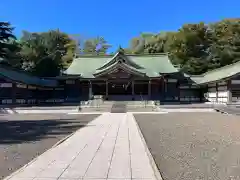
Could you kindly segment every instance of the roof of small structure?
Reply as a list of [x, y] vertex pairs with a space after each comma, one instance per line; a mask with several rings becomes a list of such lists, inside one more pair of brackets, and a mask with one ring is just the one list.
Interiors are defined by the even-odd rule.
[[0, 66], [0, 76], [11, 80], [14, 81], [25, 84], [38, 86], [49, 87], [54, 87], [58, 85], [57, 80], [51, 79], [47, 79], [34, 76], [28, 74], [22, 71], [16, 70], [10, 67], [5, 66], [1, 65]]
[[195, 76], [191, 76], [191, 79], [197, 83], [198, 84], [206, 84], [219, 81], [230, 78], [239, 74], [240, 72], [240, 61], [229, 65], [224, 66], [220, 68], [215, 69], [207, 72], [201, 75]]
[[162, 74], [165, 74], [178, 72], [178, 69], [174, 67], [169, 58], [167, 54], [157, 54], [151, 55], [153, 54], [145, 55], [131, 55], [125, 54], [121, 52], [117, 52], [114, 56], [107, 55], [101, 56], [82, 56], [73, 60], [72, 64], [69, 67], [64, 73], [68, 75], [79, 75], [83, 78], [94, 78], [98, 75], [102, 73], [103, 74], [106, 72], [111, 72], [111, 70], [118, 68], [122, 68], [131, 72], [144, 75], [148, 77], [158, 77]]

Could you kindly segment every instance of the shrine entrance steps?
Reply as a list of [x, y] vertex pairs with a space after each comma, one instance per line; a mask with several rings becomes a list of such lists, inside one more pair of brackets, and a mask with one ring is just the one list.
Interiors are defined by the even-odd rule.
[[116, 113], [135, 112], [148, 112], [157, 111], [157, 109], [155, 105], [150, 101], [149, 102], [145, 101], [104, 101], [100, 103], [95, 102], [91, 102], [89, 106], [80, 107], [79, 110], [81, 112], [108, 112]]
[[114, 102], [114, 104], [113, 104], [111, 109], [111, 113], [126, 113], [127, 111], [127, 107], [126, 103], [122, 102]]

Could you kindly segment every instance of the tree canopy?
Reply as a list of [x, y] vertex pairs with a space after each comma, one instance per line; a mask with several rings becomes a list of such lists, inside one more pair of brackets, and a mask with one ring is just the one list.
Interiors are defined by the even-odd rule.
[[75, 41], [71, 39], [68, 35], [58, 30], [49, 30], [51, 31], [40, 33], [30, 33], [26, 31], [23, 32], [23, 35], [20, 40], [21, 48], [20, 52], [22, 60], [22, 68], [27, 71], [29, 71], [36, 75], [41, 76], [54, 76], [59, 75], [60, 70], [66, 68], [71, 62], [73, 58], [76, 47]]
[[201, 74], [209, 70], [217, 68], [236, 62], [240, 60], [240, 19], [224, 19], [224, 20], [210, 24], [206, 24], [202, 22], [194, 24], [185, 24], [178, 30], [174, 32], [162, 32], [154, 34], [143, 34], [130, 40], [130, 46], [126, 49], [128, 53], [139, 54], [143, 54], [148, 53], [152, 54], [157, 53], [169, 53], [170, 58], [174, 64], [179, 65], [182, 71], [191, 74]]
[[97, 37], [95, 38], [87, 39], [84, 43], [83, 45], [82, 54], [89, 55], [106, 55], [107, 53], [108, 48], [111, 47], [103, 37]]
[[[217, 68], [236, 62], [240, 60], [240, 18], [235, 19], [225, 19], [218, 22], [207, 24], [203, 22], [192, 24], [184, 24], [181, 28], [176, 31], [155, 33], [142, 33], [138, 36], [130, 39], [128, 47], [121, 49], [128, 54], [145, 54], [168, 53], [172, 63], [179, 66], [182, 71], [191, 74], [201, 74], [209, 70]], [[104, 37], [99, 36], [85, 39], [81, 38], [81, 35], [77, 38], [59, 30], [51, 30], [39, 33], [24, 31], [20, 39], [16, 39], [13, 33], [14, 28], [7, 22], [0, 22], [0, 60], [5, 63], [32, 73], [39, 76], [55, 76], [68, 67], [71, 63], [74, 57], [85, 55], [106, 55], [111, 47], [108, 42]]]
[[13, 33], [14, 28], [12, 27], [11, 26], [9, 22], [0, 22], [0, 58], [1, 62], [3, 62], [7, 63], [7, 59], [10, 59], [10, 57], [13, 57], [13, 52], [14, 54], [17, 48], [18, 50], [17, 45], [15, 42], [15, 38], [16, 39]]

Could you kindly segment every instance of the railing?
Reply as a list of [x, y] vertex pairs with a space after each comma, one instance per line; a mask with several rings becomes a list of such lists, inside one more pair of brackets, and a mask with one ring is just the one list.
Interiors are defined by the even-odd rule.
[[87, 107], [92, 108], [99, 108], [100, 106], [100, 102], [99, 101], [101, 100], [97, 101], [95, 100], [99, 98], [95, 98], [93, 95], [88, 101], [84, 101], [80, 100], [78, 107], [79, 112], [82, 108], [82, 107], [87, 105]]
[[146, 100], [143, 99], [142, 93], [140, 94], [141, 100], [144, 104], [144, 108], [146, 108], [147, 104]]
[[97, 96], [93, 96], [92, 101], [91, 99], [90, 107], [99, 108], [100, 108], [101, 104], [103, 104], [103, 99], [101, 95]]
[[161, 105], [161, 100], [160, 99], [158, 100], [154, 100], [154, 105], [157, 106]]

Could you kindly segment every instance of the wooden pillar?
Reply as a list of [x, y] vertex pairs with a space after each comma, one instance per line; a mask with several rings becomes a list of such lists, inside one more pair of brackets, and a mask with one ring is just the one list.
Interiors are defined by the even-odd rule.
[[26, 104], [30, 103], [28, 102], [29, 96], [28, 98], [29, 92], [29, 85], [26, 85], [26, 91], [27, 91], [25, 95], [26, 95], [25, 100], [25, 104]]
[[177, 80], [177, 84], [176, 84], [178, 91], [178, 102], [180, 102], [181, 91], [180, 88], [180, 82], [181, 81]]
[[[36, 101], [35, 102], [36, 105], [40, 104], [39, 103], [39, 91], [37, 86], [36, 85], [35, 93], [34, 93]], [[67, 98], [67, 97], [66, 96], [66, 98]]]
[[93, 98], [92, 97], [92, 83], [93, 82], [89, 81], [89, 99]]
[[206, 97], [207, 101], [211, 101], [209, 99], [209, 85], [207, 83], [206, 88]]
[[79, 95], [78, 93], [78, 98], [80, 101], [81, 97], [81, 90], [80, 79], [76, 79], [74, 89], [75, 87], [77, 92], [78, 91]]
[[203, 102], [203, 96], [202, 98], [203, 94], [203, 90], [201, 89], [204, 88], [200, 86], [198, 90], [199, 98], [200, 103]]
[[63, 85], [64, 90], [63, 94], [64, 102], [65, 104], [67, 97], [67, 90], [66, 81], [66, 80], [62, 82], [64, 82]]
[[59, 103], [59, 97], [57, 95], [59, 94], [55, 91], [59, 91], [58, 88], [54, 87], [53, 86], [52, 90], [49, 91], [51, 91], [51, 95], [50, 98], [53, 99], [53, 103], [55, 104]]
[[232, 88], [231, 84], [232, 86], [231, 80], [228, 80], [227, 84], [228, 94], [228, 102], [226, 103], [231, 103], [232, 101], [232, 90], [231, 86]]
[[108, 81], [106, 81], [106, 99], [108, 96]]
[[12, 82], [12, 104], [16, 104], [16, 90], [17, 86], [16, 88], [16, 82]]
[[134, 96], [135, 95], [134, 86], [134, 79], [132, 82], [132, 95]]
[[151, 97], [151, 80], [149, 80], [148, 83], [148, 96]]
[[80, 80], [80, 78], [78, 82], [79, 82], [79, 92], [80, 100], [82, 98], [83, 94], [83, 89], [82, 84]]
[[162, 75], [162, 85], [161, 94], [162, 92], [161, 98], [164, 102], [165, 98], [165, 79]]

